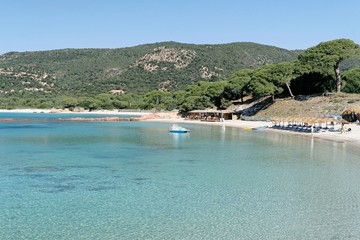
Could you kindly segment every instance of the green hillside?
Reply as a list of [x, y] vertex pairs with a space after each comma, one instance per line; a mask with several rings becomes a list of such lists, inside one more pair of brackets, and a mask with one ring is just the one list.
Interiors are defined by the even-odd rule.
[[126, 48], [112, 49], [69, 49], [33, 52], [12, 52], [0, 55], [0, 97], [11, 96], [35, 97], [40, 96], [93, 96], [97, 94], [110, 92], [145, 93], [153, 90], [162, 89], [171, 91], [184, 89], [185, 86], [200, 81], [216, 81], [227, 78], [236, 71], [243, 68], [255, 68], [262, 65], [292, 60], [296, 59], [299, 51], [290, 51], [285, 49], [253, 43], [236, 43], [212, 45], [205, 45], [185, 44], [173, 42], [163, 42], [161, 43], [149, 44]]

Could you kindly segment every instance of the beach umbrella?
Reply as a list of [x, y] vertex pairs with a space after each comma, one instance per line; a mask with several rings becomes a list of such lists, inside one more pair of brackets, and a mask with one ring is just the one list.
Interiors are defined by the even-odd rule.
[[353, 106], [345, 110], [342, 114], [342, 118], [347, 120], [348, 121], [353, 122], [357, 120], [360, 120], [360, 106]]
[[360, 106], [352, 106], [350, 107], [343, 112], [343, 114], [355, 112], [356, 113], [360, 113]]
[[327, 128], [327, 124], [329, 120], [328, 118], [317, 118], [317, 122], [319, 125], [319, 127], [323, 127], [324, 122], [325, 123], [325, 127]]

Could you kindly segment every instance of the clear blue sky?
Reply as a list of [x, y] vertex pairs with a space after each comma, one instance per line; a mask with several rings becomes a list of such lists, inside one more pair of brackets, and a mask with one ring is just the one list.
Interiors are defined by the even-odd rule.
[[348, 38], [360, 44], [360, 0], [300, 0], [189, 0], [0, 0], [0, 54], [12, 51], [30, 51], [72, 48], [117, 48], [133, 46], [141, 44], [168, 41], [201, 44], [212, 44], [236, 42], [253, 42], [275, 46], [288, 49], [305, 49], [316, 45], [321, 42], [341, 38]]

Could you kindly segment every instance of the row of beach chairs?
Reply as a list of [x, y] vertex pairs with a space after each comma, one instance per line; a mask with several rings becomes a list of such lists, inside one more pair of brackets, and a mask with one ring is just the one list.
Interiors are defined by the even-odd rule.
[[271, 128], [277, 129], [294, 131], [298, 132], [311, 133], [316, 133], [328, 131], [339, 131], [332, 128], [324, 128], [316, 126], [304, 125], [285, 125], [287, 126], [281, 125], [275, 125]]

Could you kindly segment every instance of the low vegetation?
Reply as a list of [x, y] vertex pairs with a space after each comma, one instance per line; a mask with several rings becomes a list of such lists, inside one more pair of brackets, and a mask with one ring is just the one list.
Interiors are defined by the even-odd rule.
[[286, 117], [290, 116], [299, 117], [324, 117], [337, 116], [342, 114], [345, 110], [350, 108], [354, 106], [360, 106], [360, 94], [352, 94], [340, 93], [342, 94], [322, 95], [314, 95], [298, 96], [294, 99], [286, 98], [288, 99], [279, 99], [274, 102], [269, 107], [262, 109], [256, 113], [256, 118], [281, 117]]

